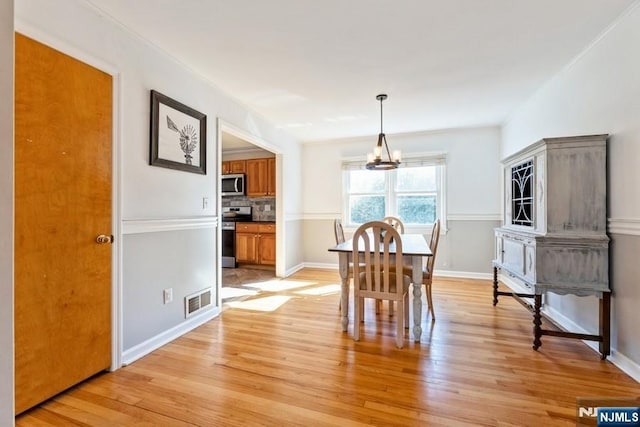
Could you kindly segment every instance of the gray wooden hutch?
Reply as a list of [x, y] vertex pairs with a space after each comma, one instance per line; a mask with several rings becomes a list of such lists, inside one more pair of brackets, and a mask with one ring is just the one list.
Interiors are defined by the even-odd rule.
[[[493, 304], [497, 304], [499, 295], [512, 295], [522, 302], [522, 298], [533, 298], [534, 330], [533, 348], [537, 350], [541, 345], [541, 336], [546, 335], [599, 341], [599, 348], [603, 360], [610, 352], [610, 296], [608, 264], [609, 239], [606, 233], [607, 219], [606, 134], [543, 139], [508, 157], [503, 160], [505, 189], [503, 225], [495, 230], [495, 244]], [[598, 336], [542, 328], [541, 313], [542, 297], [547, 291], [561, 295], [596, 296], [600, 302], [600, 322]], [[521, 282], [530, 292], [498, 291], [498, 269]]]

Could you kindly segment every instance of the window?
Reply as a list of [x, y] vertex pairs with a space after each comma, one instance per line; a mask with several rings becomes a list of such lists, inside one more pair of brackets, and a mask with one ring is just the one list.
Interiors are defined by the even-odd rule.
[[511, 168], [512, 200], [512, 209], [513, 215], [512, 220], [512, 224], [533, 227], [533, 161], [530, 160], [515, 166]]
[[444, 156], [435, 158], [420, 159], [405, 161], [403, 166], [397, 169], [386, 171], [373, 171], [364, 169], [364, 165], [360, 163], [344, 163], [343, 171], [344, 218], [347, 226], [354, 227], [366, 222], [380, 219], [386, 216], [395, 216], [401, 219], [406, 227], [422, 228], [430, 226], [434, 223], [436, 219], [444, 217], [444, 193], [443, 189], [444, 165]]

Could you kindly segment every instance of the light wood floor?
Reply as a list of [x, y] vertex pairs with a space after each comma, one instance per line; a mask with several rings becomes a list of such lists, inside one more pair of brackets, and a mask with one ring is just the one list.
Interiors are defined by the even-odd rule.
[[423, 335], [420, 344], [407, 339], [403, 350], [394, 347], [394, 318], [390, 318], [386, 309], [376, 317], [372, 303], [367, 307], [361, 342], [352, 341], [352, 323], [347, 334], [340, 331], [337, 272], [306, 269], [281, 282], [281, 290], [271, 288], [251, 298], [226, 306], [222, 315], [134, 363], [115, 372], [102, 374], [43, 404], [17, 419], [17, 426], [85, 425], [96, 426], [135, 425], [182, 426], [319, 426], [376, 425], [389, 426], [440, 425], [534, 426], [575, 425], [576, 396], [640, 396], [640, 385], [580, 341], [545, 336], [540, 351], [531, 350], [531, 314], [513, 299], [505, 297], [493, 308], [490, 281], [434, 279], [433, 292], [437, 320], [433, 323], [423, 314]]
[[274, 267], [256, 266], [246, 266], [242, 265], [236, 268], [222, 268], [222, 287], [229, 287], [240, 286], [244, 284], [248, 284], [261, 281], [271, 280], [275, 278], [275, 271]]

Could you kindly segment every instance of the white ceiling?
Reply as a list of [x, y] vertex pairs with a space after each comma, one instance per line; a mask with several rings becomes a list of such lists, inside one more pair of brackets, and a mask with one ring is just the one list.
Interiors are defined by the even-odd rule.
[[233, 134], [223, 131], [221, 134], [221, 141], [223, 154], [235, 154], [250, 153], [254, 154], [258, 157], [268, 156], [270, 152], [259, 147]]
[[86, 0], [101, 10], [191, 68], [228, 94], [303, 141], [308, 141], [377, 134], [379, 130], [379, 104], [374, 97], [380, 92], [390, 96], [384, 104], [384, 132], [393, 133], [500, 124], [542, 85], [559, 72], [600, 36], [636, 0], [236, 0]]

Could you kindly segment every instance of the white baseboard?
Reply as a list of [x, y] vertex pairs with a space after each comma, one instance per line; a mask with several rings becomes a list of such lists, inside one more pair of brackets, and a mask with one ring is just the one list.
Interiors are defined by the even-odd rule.
[[638, 364], [621, 353], [618, 352], [614, 349], [612, 349], [609, 359], [611, 362], [628, 375], [632, 377], [636, 382], [640, 383], [640, 365]]
[[460, 271], [444, 270], [440, 270], [436, 269], [434, 272], [434, 278], [440, 277], [457, 278], [476, 279], [489, 280], [493, 277], [491, 273], [484, 273], [470, 272]]
[[[560, 312], [552, 307], [545, 304], [542, 309], [542, 313], [559, 326], [571, 332], [593, 335], [593, 332], [588, 331]], [[616, 349], [612, 348], [611, 354], [608, 358], [609, 361], [634, 379], [635, 381], [640, 383], [640, 365], [623, 354], [616, 351]], [[501, 274], [498, 279], [501, 281], [515, 292], [532, 293], [532, 291], [510, 276]], [[584, 343], [599, 354], [599, 346], [597, 341], [583, 340]]]
[[122, 366], [125, 366], [133, 362], [159, 348], [212, 319], [219, 315], [221, 311], [219, 307], [214, 308], [192, 317], [178, 325], [155, 336], [123, 352], [122, 357]]
[[[593, 334], [593, 332], [588, 331], [579, 325], [569, 318], [565, 316], [560, 312], [554, 308], [548, 305], [544, 305], [544, 307], [540, 311], [560, 326], [568, 331], [575, 332], [583, 334]], [[598, 343], [593, 341], [584, 341], [587, 345], [597, 351], [598, 351]]]
[[[640, 383], [640, 365], [639, 365], [621, 353], [612, 348], [611, 351], [611, 355], [608, 357], [609, 361], [634, 379], [635, 381]], [[544, 314], [560, 326], [568, 331], [584, 334], [594, 334], [594, 333], [586, 330], [572, 320], [561, 313], [552, 307], [547, 305], [542, 309], [542, 313]], [[599, 353], [599, 343], [595, 341], [583, 340], [584, 343], [598, 353]]]
[[[462, 271], [442, 270], [435, 270], [434, 275], [436, 277], [462, 278], [491, 280], [493, 276], [491, 273], [486, 273], [466, 272]], [[324, 269], [331, 270], [329, 269], [338, 270], [339, 267], [338, 264], [328, 263], [311, 263], [307, 262], [302, 265], [307, 268]]]
[[288, 277], [298, 271], [304, 268], [305, 266], [304, 262], [299, 264], [285, 271], [285, 277]]
[[336, 263], [313, 263], [305, 262], [307, 263], [303, 263], [303, 267], [307, 268], [324, 269], [331, 269], [338, 270], [340, 266]]
[[499, 274], [498, 279], [512, 290], [517, 293], [532, 294], [533, 291], [516, 279], [512, 277], [505, 274]]

